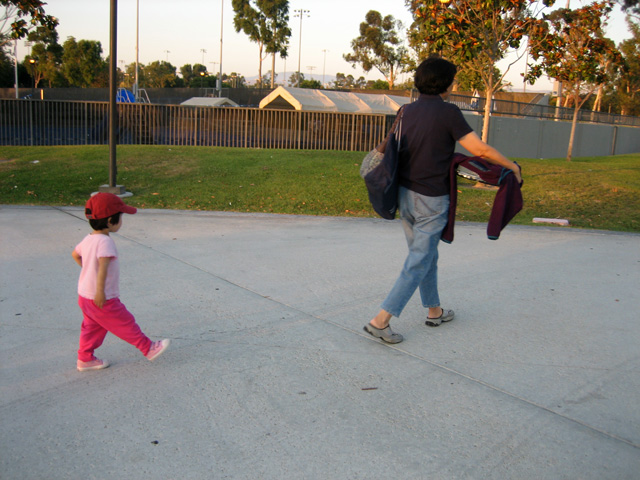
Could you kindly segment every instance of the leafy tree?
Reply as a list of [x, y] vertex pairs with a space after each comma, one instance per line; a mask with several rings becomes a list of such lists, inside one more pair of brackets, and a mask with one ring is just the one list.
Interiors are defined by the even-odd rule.
[[640, 0], [622, 0], [618, 3], [620, 3], [622, 8], [624, 12], [637, 18], [640, 18]]
[[164, 61], [154, 61], [147, 65], [145, 69], [146, 85], [150, 88], [168, 88], [176, 86], [177, 82], [176, 68], [168, 62]]
[[[132, 88], [135, 83], [136, 75], [136, 66], [135, 61], [126, 66], [123, 82], [125, 87]], [[138, 64], [138, 84], [141, 88], [147, 85], [146, 76], [146, 66], [142, 64]]]
[[297, 85], [298, 79], [299, 79], [301, 83], [304, 79], [304, 75], [302, 72], [298, 72], [296, 71], [290, 76], [289, 81], [289, 85]]
[[275, 55], [279, 54], [281, 58], [287, 58], [288, 54], [289, 39], [291, 35], [291, 31], [288, 26], [289, 18], [289, 4], [288, 0], [266, 0], [256, 2], [264, 13], [268, 20], [269, 25], [272, 31], [271, 41], [267, 42], [266, 47], [266, 52], [272, 54], [272, 63], [270, 83], [271, 88], [275, 88], [275, 80], [278, 74], [274, 74], [275, 70]]
[[236, 73], [237, 72], [233, 72], [229, 75], [225, 74], [222, 75], [223, 82], [222, 83], [223, 88], [244, 88], [247, 86], [245, 77]]
[[[531, 9], [540, 5], [538, 0], [458, 0], [449, 4], [442, 3], [438, 0], [408, 0], [414, 20], [409, 33], [410, 44], [423, 59], [426, 53], [436, 53], [448, 57], [456, 64], [463, 65], [481, 79], [484, 92], [488, 99], [501, 88], [503, 79], [509, 68], [499, 78], [495, 79], [495, 64], [504, 58], [511, 52], [517, 52], [523, 38], [533, 23], [538, 12]], [[488, 101], [485, 105], [482, 139], [487, 142], [492, 102]], [[552, 6], [555, 0], [542, 0], [543, 6]], [[514, 60], [509, 67], [525, 53], [521, 52]]]
[[361, 23], [359, 29], [360, 35], [351, 42], [352, 53], [343, 55], [344, 59], [354, 67], [359, 64], [366, 73], [375, 68], [384, 76], [388, 83], [389, 89], [393, 89], [394, 84], [397, 74], [402, 68], [407, 56], [407, 52], [398, 34], [398, 30], [402, 28], [402, 23], [390, 15], [383, 17], [378, 11], [370, 10], [365, 17], [365, 22]]
[[232, 6], [235, 13], [234, 20], [234, 26], [237, 32], [243, 31], [251, 41], [258, 44], [259, 52], [259, 67], [258, 76], [261, 87], [262, 83], [262, 63], [268, 53], [272, 53], [275, 64], [275, 52], [286, 57], [288, 42], [291, 32], [287, 25], [289, 20], [288, 13], [288, 0], [232, 0]]
[[102, 59], [102, 47], [100, 41], [84, 40], [76, 41], [75, 37], [68, 37], [63, 46], [63, 52], [61, 70], [63, 75], [71, 87], [104, 87], [108, 85], [108, 81], [104, 83], [105, 75], [108, 80], [108, 65], [106, 61]]
[[640, 25], [639, 25], [628, 20], [629, 29], [632, 34], [631, 38], [625, 40], [619, 45], [619, 49], [622, 54], [624, 61], [624, 68], [615, 82], [616, 88], [615, 100], [619, 107], [622, 114], [640, 116]]
[[39, 26], [43, 26], [53, 30], [58, 23], [55, 17], [46, 14], [44, 8], [45, 2], [38, 0], [0, 0], [0, 33], [0, 49], [15, 39], [24, 38], [33, 29]]
[[620, 56], [609, 39], [604, 38], [602, 27], [612, 8], [611, 2], [597, 2], [579, 9], [559, 9], [547, 15], [537, 22], [530, 33], [529, 47], [532, 60], [538, 63], [529, 66], [529, 71], [526, 79], [532, 83], [544, 73], [551, 78], [556, 78], [568, 86], [574, 105], [574, 113], [567, 155], [567, 161], [571, 160], [573, 144], [579, 110], [595, 90], [609, 78], [613, 69], [611, 67], [620, 63]]
[[194, 73], [193, 66], [190, 64], [186, 64], [181, 67], [180, 68], [180, 73], [186, 86], [189, 87], [191, 84], [192, 80], [194, 77]]
[[64, 81], [60, 72], [60, 67], [62, 62], [63, 48], [58, 42], [58, 35], [55, 28], [50, 28], [46, 26], [40, 26], [27, 35], [28, 40], [34, 42], [31, 49], [31, 55], [26, 57], [27, 62], [32, 59], [36, 62], [33, 65], [35, 76], [35, 86], [37, 87], [42, 79], [47, 79], [49, 88], [55, 85], [63, 85]]
[[13, 59], [6, 55], [5, 52], [0, 49], [0, 88], [6, 88], [13, 87], [14, 83], [14, 66]]
[[366, 87], [367, 89], [382, 90], [389, 90], [390, 88], [388, 82], [384, 81], [385, 80], [377, 79], [379, 80], [371, 81], [367, 82]]
[[357, 80], [351, 75], [346, 75], [343, 73], [336, 73], [336, 80], [332, 83], [334, 83], [334, 88], [339, 89], [352, 89], [363, 88], [366, 84], [366, 80], [361, 75]]
[[322, 84], [319, 80], [313, 79], [309, 79], [311, 80], [301, 80], [299, 87], [299, 88], [316, 89], [320, 89], [322, 88]]

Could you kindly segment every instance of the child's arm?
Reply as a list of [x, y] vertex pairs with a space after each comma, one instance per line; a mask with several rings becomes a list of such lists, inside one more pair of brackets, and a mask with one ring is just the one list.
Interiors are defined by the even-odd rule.
[[94, 299], [94, 303], [98, 308], [102, 308], [106, 300], [105, 295], [105, 285], [108, 268], [112, 257], [101, 257], [98, 259], [99, 263], [96, 286], [96, 291]]
[[82, 267], [82, 257], [78, 254], [76, 250], [74, 249], [71, 254], [76, 263], [81, 267]]

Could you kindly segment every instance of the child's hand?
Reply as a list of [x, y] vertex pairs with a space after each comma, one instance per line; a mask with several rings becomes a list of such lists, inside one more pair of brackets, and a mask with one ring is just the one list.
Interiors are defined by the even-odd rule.
[[103, 291], [101, 292], [97, 292], [93, 301], [96, 306], [101, 309], [103, 306], [106, 300], [104, 292]]

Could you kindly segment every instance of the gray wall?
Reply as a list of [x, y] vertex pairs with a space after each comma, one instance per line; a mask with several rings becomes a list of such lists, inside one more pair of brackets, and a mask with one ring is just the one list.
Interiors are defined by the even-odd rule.
[[[527, 119], [507, 117], [491, 117], [488, 143], [496, 148], [507, 157], [522, 158], [566, 158], [572, 122], [535, 119]], [[600, 124], [577, 123], [572, 157], [601, 156], [640, 152], [640, 128]], [[482, 116], [465, 112], [464, 116], [472, 127], [479, 135], [482, 130]]]

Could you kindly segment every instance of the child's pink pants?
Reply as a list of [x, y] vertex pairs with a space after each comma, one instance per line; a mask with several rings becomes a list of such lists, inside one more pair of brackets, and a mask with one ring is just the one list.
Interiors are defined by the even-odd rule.
[[78, 304], [83, 313], [84, 317], [81, 328], [78, 355], [79, 360], [85, 362], [91, 361], [94, 357], [94, 350], [101, 346], [107, 333], [110, 332], [139, 349], [145, 356], [148, 352], [152, 342], [141, 330], [137, 324], [134, 317], [118, 299], [114, 298], [106, 301], [101, 309], [96, 306], [92, 300], [79, 296]]

